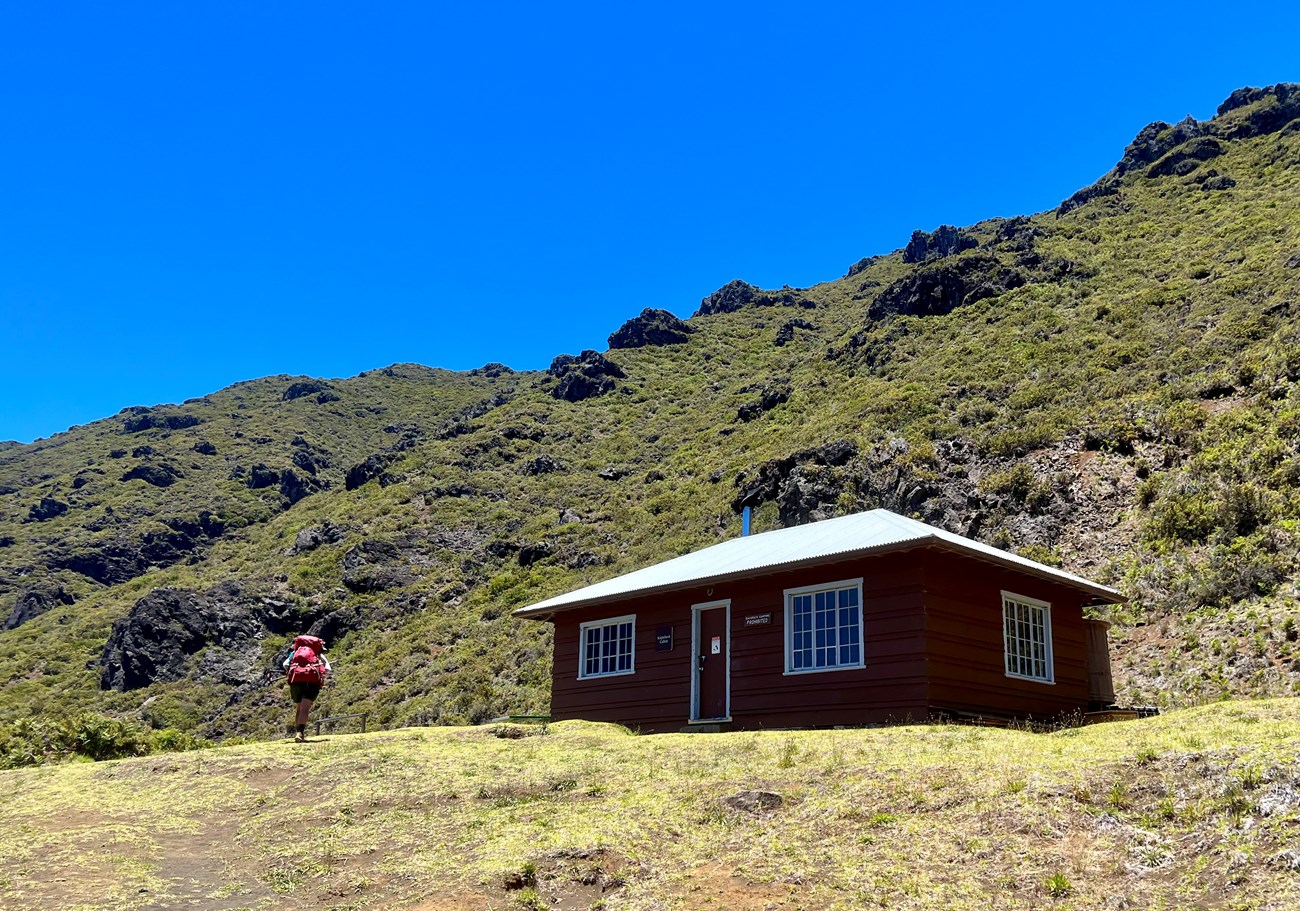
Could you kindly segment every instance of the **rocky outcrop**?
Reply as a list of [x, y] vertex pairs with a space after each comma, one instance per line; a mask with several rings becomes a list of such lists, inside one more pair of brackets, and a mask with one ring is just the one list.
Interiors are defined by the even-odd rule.
[[151, 429], [176, 430], [197, 426], [202, 420], [193, 414], [159, 412], [139, 406], [126, 410], [133, 412], [132, 416], [125, 419], [123, 425], [123, 433], [136, 433]]
[[347, 529], [327, 521], [319, 526], [307, 526], [300, 530], [295, 537], [294, 543], [288, 551], [292, 554], [298, 554], [309, 552], [327, 544], [339, 543], [346, 537]]
[[738, 514], [746, 507], [756, 507], [767, 502], [778, 502], [781, 521], [784, 526], [796, 525], [835, 515], [835, 506], [843, 486], [835, 469], [845, 466], [857, 453], [857, 447], [849, 441], [838, 441], [818, 447], [799, 451], [785, 458], [769, 461], [760, 466], [757, 477], [750, 481], [743, 472], [735, 481], [740, 489], [731, 506]]
[[30, 507], [27, 516], [23, 521], [25, 523], [44, 522], [66, 514], [69, 510], [68, 504], [51, 497], [43, 497], [38, 503]]
[[921, 268], [890, 285], [879, 294], [868, 308], [868, 318], [877, 320], [893, 315], [928, 316], [946, 314], [959, 307], [1002, 294], [1026, 284], [1027, 276], [1017, 270], [1004, 265], [995, 257], [985, 254], [976, 254], [941, 262]]
[[[937, 442], [921, 460], [904, 439], [894, 439], [860, 451], [845, 441], [764, 463], [752, 479], [747, 472], [737, 478], [738, 493], [731, 505], [737, 514], [747, 506], [776, 505], [780, 525], [789, 526], [868, 509], [883, 508], [1000, 547], [1037, 547], [1052, 549], [1072, 539], [1077, 544], [1084, 541], [1092, 559], [1111, 559], [1122, 550], [1104, 518], [1129, 504], [1139, 482], [1132, 475], [1132, 458], [1110, 453], [1079, 460], [1085, 441], [1083, 434], [1021, 456], [987, 456], [972, 442], [961, 437]], [[1079, 466], [1087, 464], [1090, 477], [1085, 477]]]
[[379, 592], [409, 584], [416, 579], [405, 554], [394, 542], [378, 539], [368, 539], [347, 550], [342, 561], [343, 572], [342, 581], [352, 591], [360, 593]]
[[783, 306], [810, 308], [816, 307], [816, 303], [800, 294], [798, 289], [786, 287], [778, 291], [763, 291], [737, 278], [701, 300], [700, 307], [694, 315], [699, 316], [735, 312], [747, 307]]
[[75, 598], [60, 587], [49, 590], [28, 590], [20, 594], [14, 607], [1, 628], [5, 630], [14, 629], [60, 605], [68, 605], [75, 602]]
[[1112, 176], [1107, 176], [1088, 187], [1082, 189], [1073, 194], [1061, 203], [1056, 210], [1056, 217], [1061, 217], [1095, 199], [1116, 195], [1120, 192], [1119, 181]]
[[464, 498], [480, 496], [490, 500], [500, 500], [505, 497], [500, 491], [490, 490], [481, 490], [470, 485], [459, 483], [452, 483], [445, 486], [436, 486], [428, 489], [425, 494], [428, 499], [453, 498]]
[[1174, 126], [1159, 120], [1142, 128], [1125, 150], [1115, 169], [1116, 174], [1121, 177], [1155, 162], [1183, 143], [1203, 135], [1206, 129], [1190, 115]]
[[256, 490], [276, 486], [280, 481], [280, 472], [258, 462], [250, 469], [246, 485], [250, 489]]
[[511, 425], [502, 428], [500, 432], [503, 438], [509, 440], [527, 440], [531, 442], [539, 442], [548, 435], [548, 431], [539, 425], [525, 426]]
[[192, 549], [203, 542], [202, 539], [212, 540], [223, 535], [226, 529], [225, 523], [218, 517], [208, 510], [202, 510], [193, 518], [178, 517], [161, 519], [162, 523], [175, 533], [185, 535], [192, 539], [192, 543], [188, 549]]
[[628, 349], [652, 346], [665, 346], [686, 343], [694, 330], [686, 323], [668, 311], [660, 309], [645, 308], [639, 316], [627, 321], [609, 337], [608, 341], [610, 349]]
[[55, 554], [50, 559], [50, 564], [53, 568], [70, 570], [104, 585], [116, 585], [130, 580], [142, 574], [147, 568], [138, 540], [116, 539], [91, 545], [78, 547], [67, 552]]
[[554, 553], [553, 545], [546, 541], [539, 541], [523, 545], [519, 550], [517, 559], [521, 567], [528, 567], [550, 556]]
[[181, 679], [185, 670], [185, 660], [205, 646], [210, 627], [207, 606], [195, 592], [163, 588], [153, 592], [136, 602], [128, 616], [115, 623], [101, 658], [101, 688], [122, 691], [139, 688], [155, 682]]
[[1236, 186], [1236, 181], [1231, 177], [1224, 175], [1220, 175], [1209, 178], [1201, 184], [1201, 190], [1207, 192], [1229, 190]]
[[326, 449], [313, 445], [301, 437], [295, 437], [292, 443], [294, 449], [291, 461], [295, 467], [314, 477], [321, 471], [333, 467], [332, 454]]
[[[293, 442], [294, 450], [291, 459], [294, 467], [286, 469], [272, 468], [260, 463], [254, 465], [246, 474], [231, 475], [244, 478], [247, 488], [257, 490], [278, 487], [279, 492], [291, 506], [308, 496], [329, 488], [329, 482], [317, 476], [319, 471], [332, 466], [328, 451], [314, 446], [301, 437], [296, 437]], [[358, 470], [362, 466], [354, 466], [349, 475]]]
[[1223, 145], [1217, 140], [1211, 137], [1200, 137], [1190, 141], [1168, 153], [1148, 169], [1147, 176], [1157, 177], [1190, 173], [1199, 163], [1210, 160], [1222, 154], [1224, 150]]
[[743, 422], [749, 422], [789, 400], [792, 391], [790, 385], [785, 382], [772, 382], [759, 387], [748, 387], [741, 392], [759, 392], [758, 399], [740, 406], [737, 411], [737, 419]]
[[522, 470], [525, 475], [534, 476], [552, 473], [563, 470], [563, 464], [548, 454], [544, 453], [523, 464]]
[[282, 401], [288, 401], [329, 391], [333, 388], [329, 383], [319, 380], [310, 380], [291, 384], [282, 395]]
[[919, 230], [914, 231], [904, 251], [903, 258], [904, 262], [917, 264], [948, 257], [979, 245], [979, 241], [967, 232], [950, 225], [941, 225], [936, 231], [929, 233]]
[[1200, 163], [1221, 154], [1224, 150], [1218, 140], [1234, 141], [1279, 132], [1300, 122], [1300, 84], [1281, 83], [1263, 88], [1242, 88], [1235, 91], [1219, 106], [1216, 117], [1202, 123], [1188, 117], [1174, 126], [1160, 120], [1149, 124], [1138, 133], [1114, 168], [1093, 185], [1079, 191], [1060, 204], [1056, 212], [1058, 218], [1094, 199], [1119, 193], [1121, 178], [1147, 168], [1146, 177], [1190, 174]]
[[205, 440], [202, 440], [195, 443], [191, 450], [197, 453], [210, 456], [217, 455], [218, 451], [213, 444]]
[[287, 501], [288, 505], [292, 506], [306, 497], [328, 488], [329, 484], [310, 474], [306, 475], [300, 475], [292, 469], [288, 469], [280, 474], [279, 483], [279, 492]]
[[614, 388], [614, 379], [625, 377], [625, 373], [619, 366], [593, 350], [584, 350], [579, 356], [561, 355], [554, 359], [548, 371], [551, 376], [557, 377], [559, 381], [551, 390], [552, 396], [563, 401], [576, 402], [607, 393]]
[[263, 677], [262, 642], [267, 636], [304, 628], [311, 617], [292, 603], [246, 594], [238, 583], [231, 582], [204, 592], [185, 589], [158, 588], [138, 600], [127, 615], [115, 622], [100, 658], [102, 690], [129, 691], [160, 682], [176, 681], [192, 675], [211, 677], [223, 683], [250, 684]]
[[864, 271], [869, 267], [877, 262], [881, 257], [877, 255], [873, 255], [860, 259], [849, 267], [844, 277], [849, 278], [854, 276]]
[[489, 362], [481, 367], [469, 371], [471, 376], [482, 376], [490, 378], [498, 378], [515, 372], [513, 369], [504, 364], [496, 362]]
[[53, 568], [70, 570], [105, 585], [120, 584], [141, 575], [153, 567], [169, 566], [192, 558], [225, 532], [225, 522], [205, 509], [192, 517], [173, 517], [160, 520], [159, 525], [135, 537], [120, 536], [84, 545], [72, 545], [50, 556], [49, 563]]
[[388, 467], [397, 459], [392, 453], [377, 453], [368, 457], [364, 461], [353, 466], [347, 471], [345, 478], [345, 489], [350, 491], [358, 488], [372, 480], [378, 479], [383, 487], [396, 478], [387, 472]]
[[782, 797], [776, 793], [756, 790], [745, 790], [724, 798], [722, 802], [732, 809], [756, 815], [771, 811], [781, 807], [784, 801]]
[[1012, 252], [1026, 252], [1034, 249], [1037, 239], [1043, 235], [1043, 230], [1034, 224], [1029, 216], [1016, 216], [999, 221], [990, 245]]
[[774, 346], [782, 347], [795, 339], [795, 330], [800, 329], [808, 331], [816, 331], [817, 327], [813, 323], [801, 318], [785, 321], [778, 329], [774, 339]]
[[[464, 408], [443, 423], [434, 433], [434, 439], [446, 440], [470, 433], [476, 428], [472, 421], [505, 404], [512, 399], [513, 390], [496, 393], [487, 399], [476, 402]], [[391, 447], [391, 451], [402, 451], [410, 447], [414, 442], [409, 434]]]
[[894, 358], [899, 342], [911, 335], [911, 330], [905, 322], [891, 321], [882, 325], [877, 325], [856, 333], [850, 339], [845, 349], [829, 348], [826, 357], [833, 360], [851, 353], [857, 362], [872, 370], [882, 368], [891, 362]]
[[254, 641], [261, 629], [247, 611], [235, 609], [229, 602], [213, 602], [197, 592], [181, 589], [159, 588], [137, 601], [127, 616], [115, 622], [101, 657], [101, 688], [122, 691], [137, 689], [154, 683], [178, 680], [185, 676], [191, 658], [210, 643], [235, 640]]
[[169, 487], [177, 480], [183, 477], [182, 473], [172, 465], [164, 463], [156, 464], [145, 463], [136, 466], [124, 473], [120, 479], [124, 482], [135, 480], [141, 480], [152, 486], [159, 487]]
[[739, 279], [735, 279], [702, 299], [700, 307], [696, 312], [696, 316], [735, 312], [752, 303], [759, 292], [759, 289]]
[[[1280, 83], [1263, 88], [1244, 87], [1236, 90], [1218, 107], [1214, 133], [1226, 139], [1238, 139], [1278, 132], [1300, 117], [1300, 83]], [[1249, 106], [1255, 106], [1243, 116], [1227, 116]]]

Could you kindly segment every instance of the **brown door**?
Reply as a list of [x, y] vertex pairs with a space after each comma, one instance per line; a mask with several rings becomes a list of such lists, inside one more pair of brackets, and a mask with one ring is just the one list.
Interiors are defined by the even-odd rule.
[[729, 648], [728, 621], [728, 604], [697, 609], [697, 634], [695, 638], [696, 680], [696, 700], [694, 720], [708, 720], [728, 717]]

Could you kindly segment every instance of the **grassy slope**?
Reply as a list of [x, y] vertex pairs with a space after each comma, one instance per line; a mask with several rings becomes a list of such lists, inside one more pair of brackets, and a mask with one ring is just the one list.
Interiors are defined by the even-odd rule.
[[[970, 484], [993, 505], [980, 536], [1127, 588], [1134, 602], [1115, 617], [1118, 679], [1124, 699], [1180, 704], [1232, 694], [1291, 693], [1298, 659], [1283, 622], [1294, 611], [1300, 453], [1300, 338], [1293, 328], [1300, 272], [1282, 265], [1300, 246], [1300, 132], [1231, 142], [1213, 167], [1239, 181], [1231, 192], [1204, 192], [1187, 178], [1128, 176], [1120, 189], [1062, 217], [1035, 215], [1038, 252], [1083, 263], [1083, 274], [1031, 284], [944, 315], [867, 322], [866, 309], [877, 290], [913, 271], [897, 254], [877, 259], [859, 274], [805, 290], [816, 309], [754, 308], [691, 320], [698, 331], [686, 345], [612, 353], [629, 375], [612, 394], [571, 405], [548, 395], [550, 380], [526, 373], [496, 380], [413, 368], [334, 382], [339, 403], [277, 402], [289, 377], [244, 383], [192, 405], [209, 421], [194, 430], [139, 434], [179, 461], [197, 436], [211, 440], [222, 454], [220, 471], [185, 467], [187, 479], [164, 491], [106, 480], [70, 492], [73, 470], [123, 444], [119, 420], [101, 422], [0, 456], [0, 480], [23, 489], [3, 499], [3, 530], [17, 541], [0, 552], [11, 598], [50, 542], [78, 535], [111, 504], [148, 522], [166, 507], [192, 512], [213, 500], [244, 528], [216, 543], [200, 562], [160, 569], [110, 589], [60, 575], [83, 599], [0, 635], [0, 718], [79, 707], [131, 713], [151, 696], [154, 721], [263, 736], [280, 722], [283, 694], [195, 678], [124, 694], [98, 692], [96, 660], [112, 622], [155, 585], [206, 587], [231, 578], [315, 616], [349, 604], [375, 620], [337, 643], [339, 679], [324, 710], [368, 709], [384, 724], [454, 722], [544, 709], [549, 675], [548, 629], [508, 618], [513, 607], [734, 535], [736, 481], [770, 459], [833, 440], [850, 439], [864, 455], [850, 469], [838, 505], [844, 511], [877, 504], [867, 463], [875, 447], [907, 441], [890, 463], [914, 480]], [[340, 587], [342, 554], [365, 535], [389, 538], [433, 529], [466, 531], [474, 544], [429, 544], [414, 584], [399, 592], [359, 595]], [[453, 413], [506, 387], [517, 390], [509, 402], [474, 420], [472, 433], [416, 446], [397, 467], [402, 483], [342, 491], [341, 469], [393, 440], [381, 428], [405, 420], [432, 429]], [[232, 463], [282, 465], [297, 433], [335, 453], [334, 488], [288, 508], [224, 478]], [[298, 529], [328, 519], [353, 529], [345, 542], [294, 557], [285, 553]], [[792, 398], [752, 423], [738, 422], [735, 410], [756, 397], [750, 386], [788, 380]], [[555, 555], [528, 568], [484, 549], [489, 542], [550, 542]], [[78, 510], [49, 523], [19, 524], [39, 495], [65, 496]], [[973, 469], [944, 462], [935, 447], [956, 437], [967, 440], [980, 461]], [[1041, 501], [1072, 501], [1063, 529], [1034, 531]], [[777, 326], [797, 316], [816, 323], [784, 348], [772, 345]], [[534, 476], [524, 466], [545, 453], [564, 467]], [[476, 488], [473, 497], [440, 496], [454, 482]], [[757, 527], [777, 524], [774, 505], [759, 509]], [[616, 482], [596, 474], [610, 465], [631, 470]], [[558, 525], [562, 509], [576, 509], [583, 522]], [[595, 555], [598, 565], [569, 568], [583, 554]], [[971, 229], [989, 242], [998, 224]]]
[[[870, 730], [636, 737], [609, 726], [565, 722], [540, 735], [504, 740], [498, 728], [434, 728], [323, 738], [306, 747], [268, 743], [97, 764], [77, 764], [0, 773], [0, 850], [9, 860], [0, 876], [0, 903], [14, 911], [163, 907], [500, 909], [526, 907], [658, 909], [1062, 908], [1284, 908], [1300, 902], [1293, 837], [1299, 816], [1300, 708], [1291, 700], [1216, 704], [1152, 719], [1046, 733], [931, 725]], [[748, 789], [776, 793], [784, 803], [763, 813], [733, 810], [723, 800]]]

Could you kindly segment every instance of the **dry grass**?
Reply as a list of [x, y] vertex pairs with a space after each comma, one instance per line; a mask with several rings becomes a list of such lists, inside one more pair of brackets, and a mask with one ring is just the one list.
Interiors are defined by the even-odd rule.
[[[1288, 700], [1215, 704], [1154, 719], [1045, 734], [956, 726], [918, 726], [871, 730], [634, 736], [614, 727], [574, 722], [552, 725], [546, 735], [507, 739], [486, 728], [442, 728], [323, 738], [306, 746], [271, 743], [125, 761], [0, 773], [1, 905], [7, 909], [300, 908], [520, 909], [701, 909], [1000, 908], [1288, 908], [1300, 905], [1300, 855], [1290, 851], [1300, 808], [1300, 707]], [[756, 813], [731, 809], [722, 799], [743, 790], [773, 791], [784, 799], [779, 807]]]

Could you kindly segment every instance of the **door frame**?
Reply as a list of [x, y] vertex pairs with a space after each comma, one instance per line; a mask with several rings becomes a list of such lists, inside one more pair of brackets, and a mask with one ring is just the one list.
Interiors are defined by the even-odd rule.
[[[731, 674], [730, 670], [731, 658], [731, 599], [723, 599], [692, 605], [692, 649], [690, 657], [691, 677], [689, 723], [708, 722], [729, 722], [731, 718], [730, 706], [731, 688]], [[701, 718], [699, 713], [700, 681], [700, 671], [697, 659], [703, 644], [700, 637], [700, 616], [703, 611], [717, 609], [724, 610], [725, 632], [725, 654], [726, 660], [724, 668], [725, 686], [725, 716], [714, 718]]]

